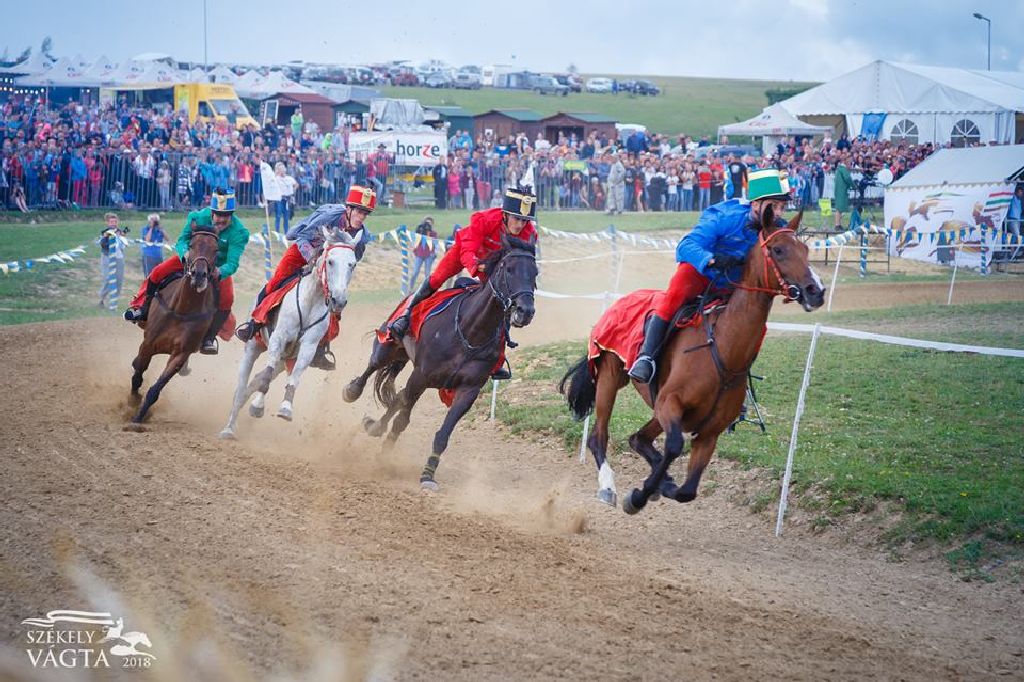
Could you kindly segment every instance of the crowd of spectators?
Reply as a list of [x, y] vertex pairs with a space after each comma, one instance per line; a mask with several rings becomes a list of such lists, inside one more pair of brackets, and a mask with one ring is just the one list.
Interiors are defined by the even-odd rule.
[[552, 141], [539, 135], [532, 141], [524, 132], [505, 138], [457, 131], [449, 139], [449, 153], [435, 168], [399, 169], [383, 148], [371, 154], [348, 154], [346, 130], [322, 131], [314, 123], [293, 118], [290, 125], [235, 131], [225, 124], [190, 124], [186, 117], [167, 109], [132, 107], [124, 101], [103, 106], [74, 103], [48, 108], [32, 96], [12, 97], [0, 110], [0, 206], [18, 210], [79, 206], [130, 209], [180, 210], [205, 205], [214, 187], [234, 186], [242, 206], [258, 206], [261, 201], [260, 162], [267, 162], [285, 181], [291, 195], [273, 207], [276, 222], [286, 224], [294, 208], [341, 200], [351, 184], [373, 184], [385, 202], [399, 174], [415, 188], [433, 180], [436, 208], [482, 209], [497, 204], [506, 184], [529, 183], [535, 187], [542, 210], [652, 211], [698, 211], [721, 200], [743, 194], [747, 173], [756, 167], [774, 167], [788, 172], [795, 206], [816, 207], [820, 198], [835, 198], [835, 169], [843, 163], [856, 179], [888, 168], [896, 179], [934, 152], [934, 146], [855, 139], [787, 138], [768, 155], [726, 154], [706, 138], [649, 134], [639, 130], [621, 141], [592, 131], [585, 136], [563, 135]]

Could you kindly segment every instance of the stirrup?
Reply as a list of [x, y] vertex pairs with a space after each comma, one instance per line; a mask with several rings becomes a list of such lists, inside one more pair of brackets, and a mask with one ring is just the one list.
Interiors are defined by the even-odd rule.
[[259, 326], [255, 321], [250, 319], [250, 320], [236, 328], [235, 333], [236, 337], [243, 342], [247, 342], [256, 336], [259, 330]]
[[503, 366], [497, 370], [493, 373], [490, 378], [494, 381], [504, 381], [512, 379], [512, 374], [509, 368]]
[[216, 337], [215, 337], [203, 340], [200, 347], [200, 354], [207, 355], [218, 355], [219, 351], [219, 345]]
[[334, 371], [336, 368], [336, 359], [332, 351], [319, 345], [317, 351], [309, 366], [326, 371]]
[[630, 377], [644, 384], [649, 384], [653, 379], [656, 369], [654, 359], [645, 355], [641, 355], [636, 360], [628, 373]]
[[123, 319], [132, 323], [137, 323], [145, 319], [141, 308], [136, 308], [128, 307], [123, 314]]

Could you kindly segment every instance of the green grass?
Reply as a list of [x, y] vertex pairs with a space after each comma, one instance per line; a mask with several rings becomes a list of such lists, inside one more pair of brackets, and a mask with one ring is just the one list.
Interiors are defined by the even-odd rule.
[[[995, 556], [1024, 557], [1024, 449], [1020, 425], [1024, 410], [1024, 363], [1021, 359], [937, 352], [831, 337], [820, 339], [801, 427], [793, 477], [796, 505], [813, 516], [812, 527], [828, 527], [850, 514], [875, 510], [883, 503], [894, 507], [898, 521], [880, 538], [896, 548], [906, 542], [936, 541], [948, 549], [948, 561], [967, 579], [983, 576], [983, 564]], [[785, 463], [790, 430], [809, 343], [809, 335], [772, 335], [767, 339], [753, 372], [767, 378], [757, 386], [759, 400], [767, 414], [768, 435], [746, 426], [720, 439], [718, 455], [750, 467], [765, 467], [779, 480]], [[570, 451], [578, 449], [582, 425], [572, 421], [554, 385], [584, 351], [583, 341], [525, 349], [512, 355], [520, 383], [500, 392], [497, 414], [516, 433], [542, 432], [560, 437]], [[989, 327], [985, 342], [1011, 347], [1024, 348], [1024, 303], [953, 307], [925, 306], [836, 314], [828, 324], [882, 327], [887, 333], [964, 341]], [[621, 392], [612, 423], [613, 452], [628, 453], [627, 437], [649, 419], [650, 412], [631, 389]], [[777, 504], [777, 482], [750, 501], [761, 508]], [[948, 331], [917, 335], [923, 320], [931, 320]]]
[[652, 132], [672, 134], [684, 133], [694, 136], [707, 135], [714, 139], [718, 126], [744, 120], [758, 114], [769, 103], [765, 95], [766, 90], [776, 88], [810, 87], [815, 84], [751, 80], [644, 76], [616, 76], [620, 80], [631, 78], [648, 78], [662, 89], [662, 95], [647, 97], [605, 93], [572, 93], [566, 97], [542, 95], [527, 91], [484, 88], [474, 91], [466, 90], [395, 87], [381, 88], [386, 97], [418, 99], [423, 105], [457, 105], [477, 114], [493, 109], [510, 108], [529, 108], [545, 116], [560, 112], [589, 112], [607, 115], [622, 123], [641, 123]]

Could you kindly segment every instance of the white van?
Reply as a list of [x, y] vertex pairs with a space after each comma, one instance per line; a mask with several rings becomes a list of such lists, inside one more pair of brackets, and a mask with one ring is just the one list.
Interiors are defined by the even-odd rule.
[[612, 79], [604, 77], [593, 77], [588, 79], [585, 85], [586, 92], [599, 93], [613, 92], [613, 84]]

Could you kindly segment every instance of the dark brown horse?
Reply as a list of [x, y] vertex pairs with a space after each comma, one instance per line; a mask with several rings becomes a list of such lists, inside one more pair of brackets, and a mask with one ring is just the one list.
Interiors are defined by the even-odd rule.
[[[501, 249], [485, 260], [485, 270], [489, 276], [488, 282], [459, 296], [443, 310], [424, 322], [417, 341], [408, 333], [401, 343], [381, 343], [375, 340], [369, 363], [364, 372], [349, 383], [344, 392], [344, 401], [353, 402], [360, 396], [369, 377], [375, 373], [374, 387], [377, 400], [387, 410], [379, 420], [364, 418], [364, 427], [371, 436], [383, 436], [393, 416], [394, 422], [385, 444], [392, 444], [408, 425], [412, 408], [427, 388], [447, 389], [454, 392], [454, 398], [440, 429], [436, 432], [431, 453], [420, 478], [423, 488], [436, 490], [435, 473], [455, 426], [473, 404], [502, 354], [510, 326], [523, 327], [531, 322], [535, 312], [534, 293], [538, 273], [534, 246], [509, 236]], [[414, 367], [403, 390], [396, 395], [395, 379], [411, 358]]]
[[215, 277], [215, 265], [218, 252], [218, 236], [212, 227], [200, 226], [193, 221], [190, 241], [184, 264], [184, 275], [155, 294], [144, 329], [144, 336], [133, 364], [134, 372], [131, 382], [131, 394], [136, 401], [140, 399], [139, 389], [153, 356], [157, 354], [166, 354], [170, 356], [162, 374], [147, 392], [138, 412], [131, 421], [141, 423], [169, 380], [185, 366], [189, 356], [196, 352], [211, 323], [217, 307], [216, 294], [219, 285]]
[[[744, 402], [747, 373], [757, 356], [769, 312], [776, 295], [800, 302], [807, 312], [823, 305], [824, 286], [808, 264], [808, 247], [794, 236], [803, 214], [798, 215], [784, 228], [776, 228], [770, 206], [763, 213], [758, 242], [748, 254], [740, 282], [725, 307], [706, 316], [702, 325], [683, 329], [669, 338], [662, 351], [655, 382], [657, 389], [652, 397], [650, 386], [633, 381], [635, 388], [654, 413], [653, 418], [629, 438], [630, 447], [647, 461], [652, 471], [642, 486], [624, 497], [623, 508], [627, 513], [637, 513], [653, 497], [660, 495], [687, 503], [696, 497], [700, 478], [713, 453], [720, 434], [736, 419]], [[576, 419], [584, 419], [593, 408], [596, 412], [595, 428], [587, 443], [598, 465], [599, 499], [611, 505], [616, 503], [615, 477], [606, 459], [610, 419], [618, 391], [630, 381], [620, 357], [605, 350], [595, 361], [596, 378], [591, 376], [586, 357], [567, 372], [559, 387]], [[669, 466], [682, 453], [685, 439], [692, 440], [686, 480], [678, 487], [668, 473]], [[664, 457], [653, 442], [662, 432], [666, 434]]]

